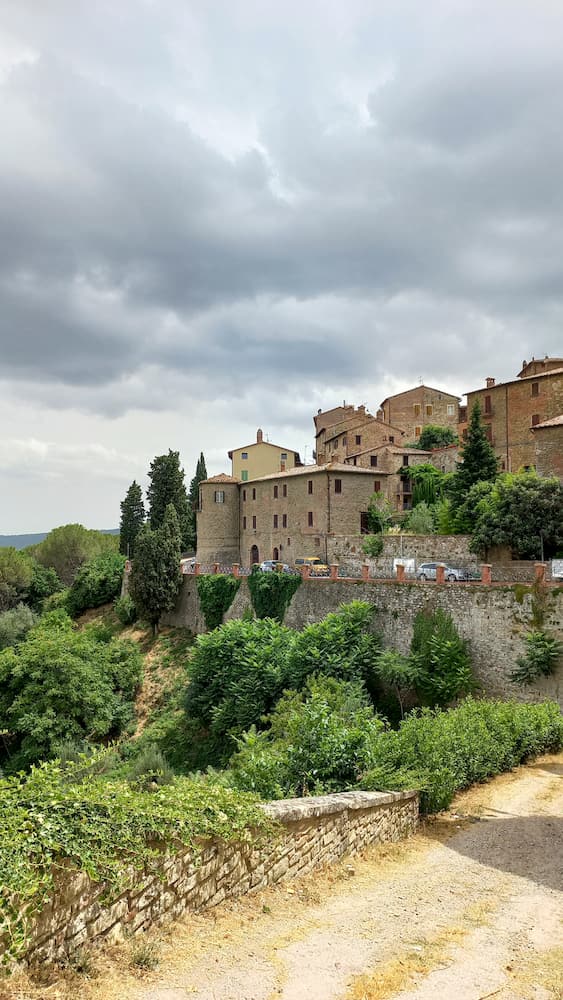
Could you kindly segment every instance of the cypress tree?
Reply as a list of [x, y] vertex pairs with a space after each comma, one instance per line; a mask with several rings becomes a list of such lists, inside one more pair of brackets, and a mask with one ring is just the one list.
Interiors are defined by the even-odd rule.
[[462, 447], [461, 462], [457, 463], [456, 477], [461, 491], [465, 494], [477, 482], [494, 480], [498, 473], [498, 462], [493, 449], [487, 438], [481, 417], [481, 409], [477, 400], [472, 408], [467, 437]]
[[188, 500], [184, 480], [184, 470], [180, 467], [179, 452], [170, 450], [167, 455], [156, 456], [151, 464], [148, 475], [150, 483], [147, 492], [147, 497], [149, 505], [149, 519], [151, 530], [156, 530], [163, 525], [166, 509], [171, 503], [174, 507], [178, 519], [182, 548], [187, 548], [189, 537], [189, 511]]
[[120, 530], [120, 552], [129, 558], [133, 558], [136, 539], [146, 519], [141, 487], [134, 480], [120, 506], [121, 511]]
[[205, 459], [202, 451], [196, 466], [195, 474], [191, 481], [188, 495], [189, 513], [189, 525], [188, 548], [197, 551], [197, 520], [196, 511], [198, 506], [199, 496], [199, 485], [203, 480], [207, 479], [207, 473]]
[[182, 579], [180, 566], [181, 548], [181, 535], [176, 510], [170, 503], [166, 509], [162, 525], [154, 531], [147, 525], [142, 528], [137, 538], [136, 551], [129, 582], [131, 596], [140, 615], [152, 625], [153, 635], [157, 633], [159, 619], [163, 613], [174, 609]]

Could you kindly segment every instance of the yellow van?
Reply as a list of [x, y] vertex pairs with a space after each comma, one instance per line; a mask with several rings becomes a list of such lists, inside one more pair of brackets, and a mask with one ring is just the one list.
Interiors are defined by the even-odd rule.
[[310, 566], [311, 570], [311, 576], [327, 576], [331, 573], [329, 567], [318, 557], [302, 557], [295, 559], [295, 565], [298, 569], [303, 566]]

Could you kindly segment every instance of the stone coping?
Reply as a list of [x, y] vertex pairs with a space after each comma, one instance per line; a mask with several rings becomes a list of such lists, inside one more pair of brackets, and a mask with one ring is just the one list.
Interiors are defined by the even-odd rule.
[[325, 795], [281, 800], [260, 804], [260, 808], [271, 818], [281, 823], [296, 821], [336, 814], [351, 810], [365, 810], [387, 805], [397, 802], [416, 798], [418, 794], [417, 790], [389, 792], [376, 792], [359, 790]]

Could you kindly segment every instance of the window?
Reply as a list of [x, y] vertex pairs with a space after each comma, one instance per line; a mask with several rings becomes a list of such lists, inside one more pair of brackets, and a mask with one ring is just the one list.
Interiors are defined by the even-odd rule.
[[369, 534], [368, 513], [367, 511], [365, 512], [360, 512], [360, 534]]
[[426, 416], [432, 416], [433, 412], [433, 405], [431, 404], [427, 404], [426, 407]]
[[371, 456], [370, 461], [371, 467], [377, 467], [378, 463], [378, 456]]
[[246, 452], [242, 452], [241, 454], [241, 458], [244, 462], [244, 460], [248, 460], [248, 453]]
[[244, 515], [242, 520], [243, 522], [243, 530], [246, 530], [247, 526], [247, 519]]
[[415, 429], [415, 437], [419, 437], [421, 434], [421, 430], [422, 430], [421, 426], [416, 426]]
[[374, 484], [374, 492], [381, 492], [381, 481], [375, 479]]
[[454, 416], [455, 414], [455, 409], [454, 404], [447, 404], [447, 416]]
[[356, 435], [355, 438], [355, 443], [356, 445], [360, 445], [361, 443], [361, 435]]
[[248, 480], [248, 470], [242, 470], [241, 477], [243, 482]]
[[531, 384], [531, 397], [535, 397], [539, 396], [539, 384], [540, 383], [536, 382]]
[[313, 526], [313, 513], [314, 512], [310, 511], [308, 513], [308, 526], [311, 527]]
[[357, 464], [357, 460], [355, 456], [353, 459], [353, 465], [356, 466]]
[[285, 483], [282, 488], [282, 493], [283, 497], [287, 497], [287, 486]]
[[389, 439], [388, 439], [390, 443], [394, 443], [394, 437], [393, 435], [389, 435]]
[[345, 436], [343, 436], [342, 441], [342, 445], [343, 447], [347, 445], [347, 437]]
[[273, 528], [276, 529], [278, 528], [278, 514], [274, 514], [273, 517]]
[[419, 417], [420, 413], [421, 407], [419, 403], [415, 403], [413, 406], [414, 414], [415, 417]]
[[403, 466], [406, 467], [409, 465], [409, 456], [408, 454], [404, 454], [403, 457]]
[[215, 503], [224, 503], [225, 495], [224, 491], [215, 491], [214, 495]]
[[484, 402], [484, 410], [485, 414], [491, 414], [492, 410], [491, 400], [491, 396], [486, 394]]
[[273, 495], [274, 499], [278, 499], [278, 492], [279, 488], [278, 485], [274, 485], [273, 490]]
[[314, 542], [314, 543], [316, 547], [320, 547], [320, 537], [315, 537]]
[[308, 482], [308, 494], [311, 495], [313, 494], [313, 482], [314, 481], [310, 480]]
[[290, 546], [291, 544], [291, 540], [289, 536], [287, 539], [287, 545]]
[[340, 479], [335, 479], [334, 484], [334, 490], [335, 494], [341, 494], [342, 492], [342, 480]]
[[[283, 514], [282, 517], [282, 527], [287, 528], [288, 524], [287, 514]], [[288, 545], [289, 543], [289, 538], [288, 540]]]
[[465, 422], [467, 418], [467, 406], [460, 406], [459, 408], [459, 412], [458, 416], [460, 422]]
[[287, 460], [287, 453], [282, 452], [280, 456], [280, 460], [283, 462], [286, 462]]
[[485, 425], [485, 433], [488, 441], [492, 443], [492, 426], [490, 423]]
[[538, 414], [533, 414], [531, 418], [531, 425], [534, 426], [538, 425], [540, 422], [540, 415]]
[[253, 488], [252, 491], [252, 500], [256, 500], [256, 488]]
[[252, 518], [252, 526], [254, 530], [256, 530], [257, 524], [257, 519], [255, 515]]
[[338, 443], [339, 445], [338, 437], [333, 443], [333, 450], [337, 450], [338, 448]]

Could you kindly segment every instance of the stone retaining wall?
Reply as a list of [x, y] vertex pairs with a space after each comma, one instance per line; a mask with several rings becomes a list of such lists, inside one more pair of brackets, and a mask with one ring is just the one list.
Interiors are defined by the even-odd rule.
[[345, 855], [354, 854], [371, 844], [402, 839], [415, 831], [418, 821], [418, 792], [347, 792], [333, 795], [273, 802], [262, 806], [268, 815], [280, 824], [280, 834], [261, 846], [208, 841], [196, 860], [193, 852], [180, 848], [177, 853], [164, 855], [156, 870], [150, 874], [132, 873], [131, 886], [109, 905], [103, 901], [106, 884], [94, 883], [84, 874], [68, 873], [60, 876], [54, 896], [43, 910], [33, 927], [26, 962], [33, 965], [65, 959], [82, 947], [94, 942], [116, 943], [127, 934], [145, 930], [153, 924], [180, 917], [183, 913], [213, 907], [223, 901], [293, 877], [305, 875], [321, 865], [334, 862]]

